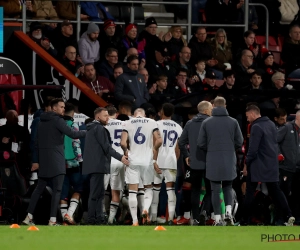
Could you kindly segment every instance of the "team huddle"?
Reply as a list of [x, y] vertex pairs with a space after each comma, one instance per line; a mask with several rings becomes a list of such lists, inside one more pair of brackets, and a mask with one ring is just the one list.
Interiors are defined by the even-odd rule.
[[[114, 222], [125, 182], [128, 186], [128, 203], [134, 227], [139, 225], [138, 216], [138, 207], [141, 214], [143, 224], [155, 223], [157, 218], [157, 212], [159, 197], [160, 186], [164, 178], [166, 183], [168, 198], [169, 224], [172, 224], [175, 213], [176, 200], [175, 189], [175, 184], [177, 173], [177, 160], [180, 154], [178, 144], [178, 140], [182, 132], [180, 125], [171, 120], [175, 107], [171, 104], [164, 104], [161, 113], [161, 121], [156, 121], [145, 117], [145, 111], [142, 109], [135, 110], [134, 117], [126, 121], [120, 121], [115, 119], [116, 113], [114, 114], [109, 112], [110, 118], [106, 127], [110, 134], [112, 142], [112, 147], [118, 152], [127, 156], [130, 163], [127, 167], [119, 161], [112, 158], [110, 174], [105, 176], [105, 190], [110, 183], [112, 196], [108, 221], [108, 224], [113, 224]], [[151, 206], [151, 215], [149, 212]]]

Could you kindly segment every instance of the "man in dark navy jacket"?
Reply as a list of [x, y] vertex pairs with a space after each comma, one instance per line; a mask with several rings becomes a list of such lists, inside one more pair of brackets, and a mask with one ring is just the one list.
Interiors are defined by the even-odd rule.
[[261, 117], [259, 108], [254, 105], [250, 105], [246, 110], [247, 120], [252, 123], [251, 128], [248, 152], [246, 158], [247, 172], [247, 186], [245, 202], [245, 215], [244, 219], [249, 221], [251, 211], [251, 207], [258, 182], [265, 182], [267, 186], [269, 193], [277, 207], [279, 207], [286, 216], [287, 221], [284, 225], [289, 226], [293, 226], [295, 219], [292, 215], [286, 199], [279, 186], [279, 175], [278, 156], [277, 133], [275, 125], [268, 117]]

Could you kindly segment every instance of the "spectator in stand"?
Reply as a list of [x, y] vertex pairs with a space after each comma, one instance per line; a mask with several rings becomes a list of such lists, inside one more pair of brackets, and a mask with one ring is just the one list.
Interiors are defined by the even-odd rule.
[[144, 48], [145, 54], [147, 61], [154, 60], [155, 54], [155, 49], [157, 44], [161, 44], [159, 43], [161, 42], [159, 38], [156, 34], [157, 28], [157, 23], [154, 17], [150, 17], [145, 20], [145, 30], [144, 30], [139, 34], [138, 41], [142, 41], [145, 40], [146, 42], [146, 44]]
[[145, 39], [139, 40], [138, 42], [137, 35], [137, 25], [135, 24], [130, 23], [126, 25], [125, 30], [125, 35], [122, 39], [119, 46], [120, 60], [122, 61], [125, 59], [127, 52], [129, 48], [135, 48], [138, 50], [139, 60], [145, 59], [145, 55], [144, 48], [146, 43]]
[[253, 203], [258, 182], [265, 182], [267, 186], [269, 194], [274, 202], [277, 208], [281, 210], [286, 217], [286, 226], [293, 226], [295, 219], [292, 214], [285, 197], [279, 186], [279, 176], [278, 155], [277, 132], [275, 125], [266, 117], [261, 117], [260, 110], [257, 106], [252, 105], [247, 107], [246, 112], [247, 120], [252, 124], [251, 129], [249, 147], [246, 159], [247, 171], [247, 187], [245, 201], [244, 223], [250, 223], [253, 209]]
[[99, 61], [100, 57], [100, 47], [99, 42], [97, 39], [99, 35], [100, 30], [97, 24], [90, 22], [92, 23], [89, 23], [87, 31], [83, 33], [78, 43], [79, 54], [80, 54], [82, 61], [84, 64], [91, 63], [95, 64]]
[[[258, 25], [258, 16], [256, 11], [255, 6], [249, 5], [248, 8], [248, 18], [249, 30], [257, 30], [258, 28], [257, 23]], [[244, 24], [245, 7], [244, 3], [241, 8], [240, 7], [238, 22], [242, 24]], [[254, 1], [250, 0], [249, 1], [249, 3], [252, 3]]]
[[118, 110], [119, 116], [121, 115], [125, 115], [129, 117], [130, 120], [132, 117], [132, 111], [133, 107], [132, 102], [128, 101], [121, 101], [118, 106]]
[[67, 103], [71, 103], [74, 107], [74, 114], [73, 118], [75, 123], [77, 123], [79, 127], [83, 125], [84, 125], [86, 120], [90, 118], [89, 117], [82, 113], [80, 113], [78, 107], [79, 109], [79, 101], [77, 99], [73, 98], [67, 101]]
[[108, 48], [106, 53], [105, 56], [106, 60], [102, 61], [98, 69], [99, 75], [100, 75], [108, 79], [113, 82], [114, 80], [114, 67], [118, 62], [118, 50], [117, 50], [113, 48]]
[[183, 97], [190, 93], [191, 93], [191, 89], [187, 86], [188, 70], [184, 68], [179, 68], [176, 73], [176, 77], [174, 83], [173, 81], [173, 86], [170, 86], [170, 92], [173, 97], [175, 100]]
[[168, 85], [172, 84], [171, 78], [172, 80], [171, 74], [171, 70], [169, 64], [167, 60], [168, 52], [166, 47], [161, 41], [160, 45], [156, 46], [155, 51], [155, 60], [146, 61], [148, 62], [147, 63], [146, 67], [149, 73], [149, 79], [148, 88], [150, 89], [157, 79], [158, 75], [166, 75], [168, 78]]
[[80, 1], [81, 9], [82, 9], [82, 13], [86, 14], [89, 18], [90, 21], [100, 21], [100, 22], [105, 20], [108, 19], [114, 20], [113, 16], [107, 11], [105, 7], [100, 1], [98, 2], [84, 1]]
[[251, 74], [250, 79], [250, 86], [246, 89], [244, 94], [246, 94], [245, 99], [247, 103], [252, 102], [252, 103], [257, 102], [255, 103], [260, 103], [265, 100], [265, 97], [261, 95], [263, 90], [264, 90], [264, 86], [262, 83], [262, 73], [259, 71], [255, 71]]
[[76, 57], [77, 51], [76, 53], [76, 48], [72, 46], [68, 46], [65, 50], [65, 54], [61, 60], [61, 63], [73, 74], [77, 77], [82, 76], [82, 75], [84, 71], [84, 67], [81, 62]]
[[101, 35], [99, 36], [100, 46], [100, 60], [104, 60], [105, 58], [105, 54], [108, 48], [113, 48], [118, 49], [118, 46], [120, 42], [120, 36], [117, 35], [116, 29], [116, 25], [113, 20], [108, 19], [104, 21], [103, 28], [103, 33], [101, 30]]
[[162, 41], [165, 42], [170, 58], [170, 61], [174, 61], [178, 59], [179, 58], [179, 54], [182, 48], [187, 46], [187, 43], [183, 36], [181, 26], [177, 25], [178, 26], [172, 26], [166, 34], [162, 37]]
[[30, 31], [29, 36], [32, 40], [38, 44], [43, 48], [51, 55], [54, 57], [58, 56], [57, 55], [57, 51], [53, 46], [47, 37], [43, 36], [42, 32], [43, 26], [38, 22], [32, 22], [30, 25]]
[[245, 89], [249, 87], [251, 83], [250, 84], [250, 79], [251, 75], [255, 70], [253, 67], [253, 57], [254, 59], [253, 53], [252, 51], [248, 49], [244, 49], [241, 54], [240, 60], [237, 63], [235, 67], [236, 76], [236, 80], [237, 84], [236, 87], [239, 89]]
[[191, 50], [190, 48], [186, 46], [181, 49], [178, 60], [175, 61], [170, 64], [171, 72], [171, 76], [173, 77], [172, 81], [174, 79], [175, 73], [179, 71], [177, 70], [180, 68], [184, 68], [187, 70], [187, 74], [188, 80], [192, 73], [192, 68], [190, 64], [189, 63], [191, 56]]
[[117, 78], [115, 86], [115, 96], [116, 100], [120, 101], [124, 101], [124, 100], [132, 102], [133, 106], [136, 108], [140, 107], [144, 103], [148, 102], [149, 98], [149, 94], [145, 83], [143, 75], [138, 74], [138, 70], [139, 64], [138, 57], [133, 55], [127, 58], [127, 68], [125, 68], [124, 73]]
[[263, 77], [263, 81], [265, 88], [270, 88], [272, 84], [271, 78], [276, 71], [279, 71], [279, 66], [278, 64], [274, 62], [274, 56], [272, 52], [271, 51], [267, 51], [263, 53], [262, 54], [262, 62], [260, 66], [258, 67], [261, 68], [264, 72]]
[[249, 88], [249, 91], [254, 90], [263, 90], [262, 81], [262, 73], [259, 71], [254, 71], [251, 75], [250, 80], [251, 84]]
[[143, 69], [139, 69], [138, 73], [141, 74], [144, 78], [144, 82], [145, 80], [146, 86], [147, 86], [149, 79], [149, 74], [146, 68], [141, 68]]
[[223, 75], [224, 79], [224, 81], [223, 85], [219, 88], [219, 92], [226, 100], [227, 102], [227, 96], [232, 95], [233, 93], [235, 82], [235, 75], [233, 70], [226, 70]]
[[209, 91], [216, 90], [219, 88], [216, 85], [216, 74], [212, 71], [207, 71], [205, 77], [205, 79], [203, 81], [203, 90], [205, 91]]
[[78, 54], [78, 46], [77, 41], [73, 33], [73, 25], [67, 20], [66, 20], [62, 22], [61, 27], [61, 32], [57, 32], [59, 33], [55, 35], [53, 33], [53, 37], [50, 38], [50, 40], [54, 47], [57, 51], [57, 58], [62, 58], [65, 53], [65, 51], [66, 47], [71, 46], [75, 47]]
[[[35, 5], [36, 9], [36, 15], [35, 19], [46, 20], [59, 20], [59, 18], [55, 9], [53, 6], [52, 1], [36, 0], [34, 0]], [[50, 29], [53, 29], [57, 27], [57, 23], [43, 23], [50, 27]]]
[[284, 42], [282, 50], [281, 57], [282, 61], [286, 64], [286, 73], [287, 77], [296, 78], [300, 78], [300, 26], [297, 24], [290, 26], [289, 33], [289, 38]]
[[121, 63], [117, 63], [116, 65], [115, 63], [114, 69], [114, 73], [113, 71], [114, 76], [114, 80], [112, 82], [115, 84], [117, 77], [121, 75], [122, 73], [123, 75], [123, 64]]
[[249, 30], [245, 32], [243, 36], [244, 37], [244, 41], [243, 42], [237, 50], [236, 57], [238, 59], [239, 59], [241, 55], [243, 50], [248, 49], [253, 53], [254, 59], [259, 59], [260, 55], [260, 49], [258, 44], [256, 44], [255, 39], [255, 34], [253, 31]]
[[214, 69], [220, 71], [219, 75], [222, 75], [221, 79], [223, 79], [223, 74], [221, 73], [226, 70], [231, 69], [232, 58], [231, 43], [230, 41], [227, 41], [227, 38], [226, 33], [224, 29], [218, 29], [215, 36], [216, 37], [211, 40], [211, 46], [212, 50], [213, 58], [218, 61], [217, 65], [214, 66]]
[[208, 23], [213, 23], [217, 24], [224, 23], [228, 24], [235, 23], [238, 21], [239, 13], [240, 10], [244, 4], [244, 0], [210, 0], [206, 2], [205, 10], [207, 22]]
[[[55, 9], [59, 17], [66, 20], [76, 20], [77, 16], [77, 9], [78, 1], [57, 1], [55, 7]], [[84, 14], [80, 14], [80, 17], [82, 21], [87, 21], [89, 20], [89, 16]]]
[[[0, 6], [3, 7], [4, 11], [4, 17], [7, 18], [20, 18], [22, 14], [22, 9], [24, 5], [23, 6], [23, 1], [17, 0], [0, 0]], [[26, 1], [26, 16], [29, 17], [35, 17], [36, 15], [36, 7], [34, 1], [35, 0], [31, 1]]]
[[[133, 55], [139, 57], [138, 50], [135, 48], [129, 48], [127, 51], [127, 55], [124, 60], [123, 62], [124, 62], [126, 66], [127, 63], [127, 59], [128, 57]], [[145, 59], [141, 59], [140, 61], [139, 59], [139, 69], [141, 69], [145, 68], [146, 61]]]
[[[282, 90], [284, 88], [285, 80], [285, 74], [284, 74], [280, 72], [276, 72], [276, 74], [275, 72], [271, 78], [272, 84], [272, 85], [271, 89], [278, 90]], [[289, 83], [286, 87], [287, 89], [291, 89], [293, 88], [291, 84], [290, 86]]]
[[206, 71], [205, 70], [205, 62], [203, 59], [199, 59], [197, 63], [196, 65], [195, 63], [195, 68], [193, 72], [192, 73], [191, 79], [189, 82], [189, 87], [193, 93], [198, 92], [200, 93], [203, 89], [203, 81], [205, 78]]

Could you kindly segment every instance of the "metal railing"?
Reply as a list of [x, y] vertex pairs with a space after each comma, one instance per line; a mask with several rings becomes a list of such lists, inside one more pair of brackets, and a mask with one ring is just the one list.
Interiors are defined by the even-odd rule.
[[[249, 0], [244, 1], [245, 8], [244, 13], [244, 24], [209, 24], [205, 23], [205, 24], [198, 23], [198, 24], [192, 23], [192, 0], [188, 0], [187, 2], [176, 2], [176, 5], [188, 5], [187, 23], [181, 23], [177, 25], [188, 27], [187, 28], [187, 40], [189, 41], [192, 35], [192, 27], [202, 25], [206, 27], [244, 27], [244, 31], [248, 31], [249, 19], [248, 21], [249, 15], [249, 5], [254, 6], [263, 7], [266, 11], [266, 46], [268, 49], [269, 25], [269, 13], [267, 8], [264, 4], [256, 3], [249, 3]], [[120, 0], [101, 0], [101, 3], [127, 3], [132, 4], [131, 8], [130, 17], [130, 22], [134, 24], [134, 4], [153, 4], [174, 5], [174, 2], [150, 1], [142, 1]], [[26, 1], [24, 1], [22, 11], [22, 19], [12, 18], [4, 18], [4, 21], [21, 21], [23, 26], [22, 28], [24, 33], [26, 33], [26, 23], [34, 21], [42, 21], [35, 19], [26, 19]], [[71, 21], [71, 23], [75, 23], [77, 26], [76, 33], [76, 37], [78, 41], [80, 37], [80, 28], [82, 23], [90, 23], [87, 21], [82, 21], [80, 16], [81, 12], [81, 7], [79, 2], [77, 5], [77, 16], [76, 21]], [[45, 20], [45, 22], [50, 23], [58, 23], [62, 20]], [[171, 23], [159, 23], [158, 27], [159, 26], [171, 26]], [[66, 1], [74, 1], [78, 2], [81, 0], [63, 0]], [[116, 24], [126, 24], [123, 22], [116, 22]], [[88, 0], [94, 2], [99, 2], [99, 0]], [[103, 22], [92, 21], [96, 23], [102, 24]], [[137, 25], [144, 25], [144, 23], [137, 23]]]

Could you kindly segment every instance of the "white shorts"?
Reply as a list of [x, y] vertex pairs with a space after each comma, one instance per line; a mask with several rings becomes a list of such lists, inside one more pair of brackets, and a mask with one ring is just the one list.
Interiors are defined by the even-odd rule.
[[161, 184], [163, 180], [164, 179], [165, 179], [165, 183], [171, 182], [175, 183], [176, 182], [177, 170], [178, 169], [160, 169], [162, 170], [162, 174], [159, 174], [154, 171], [154, 184]]
[[104, 185], [106, 191], [107, 188], [109, 183], [110, 185], [112, 190], [123, 190], [125, 178], [125, 168], [123, 164], [123, 163], [120, 162], [119, 164], [115, 164], [111, 165], [111, 173], [109, 174], [105, 174], [104, 181]]
[[141, 187], [144, 185], [150, 185], [153, 183], [154, 177], [154, 167], [151, 163], [151, 165], [146, 167], [144, 166], [131, 165], [127, 167], [126, 166], [125, 178], [126, 184], [140, 184], [139, 187]]

